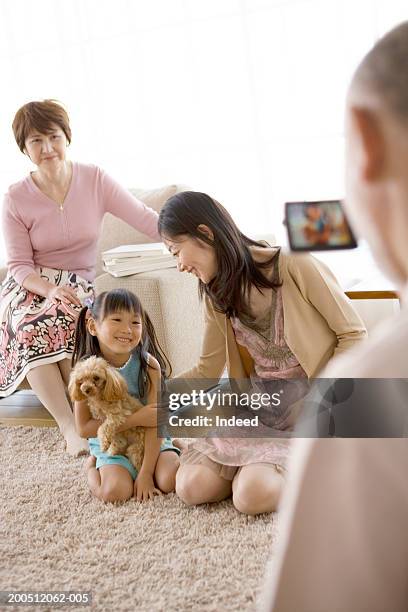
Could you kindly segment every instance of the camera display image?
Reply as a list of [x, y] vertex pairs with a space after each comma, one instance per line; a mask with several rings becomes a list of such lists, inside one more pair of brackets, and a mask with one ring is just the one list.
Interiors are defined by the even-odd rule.
[[291, 250], [301, 250], [305, 251], [316, 250], [344, 249], [355, 248], [357, 244], [347, 221], [340, 200], [305, 202], [292, 202], [286, 203], [286, 224], [288, 232]]

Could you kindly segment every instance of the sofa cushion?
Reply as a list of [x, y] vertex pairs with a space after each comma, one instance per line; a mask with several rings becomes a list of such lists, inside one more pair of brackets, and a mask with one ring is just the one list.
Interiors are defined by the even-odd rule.
[[[101, 235], [98, 245], [98, 256], [96, 270], [96, 277], [103, 272], [101, 256], [102, 252], [120, 245], [148, 243], [153, 242], [149, 237], [136, 230], [123, 221], [107, 213], [104, 218]], [[133, 188], [129, 189], [132, 194], [158, 213], [168, 198], [183, 190], [180, 185], [169, 185], [161, 188], [149, 190], [145, 190]]]

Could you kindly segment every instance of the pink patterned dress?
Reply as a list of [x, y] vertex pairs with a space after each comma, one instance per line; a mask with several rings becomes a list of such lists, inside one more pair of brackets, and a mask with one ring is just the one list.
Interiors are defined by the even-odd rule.
[[[255, 388], [262, 386], [263, 381], [275, 379], [307, 379], [307, 375], [286, 343], [284, 337], [284, 318], [281, 287], [275, 289], [271, 291], [271, 302], [267, 310], [254, 320], [243, 316], [231, 318], [231, 322], [237, 343], [247, 349], [254, 362], [254, 371], [250, 378]], [[272, 413], [273, 425], [278, 436], [271, 438], [208, 438], [190, 439], [188, 443], [188, 451], [194, 450], [205, 455], [212, 460], [225, 466], [241, 466], [256, 463], [270, 463], [278, 467], [285, 467], [290, 447], [290, 423], [294, 421], [292, 411], [299, 407], [296, 403], [283, 408], [282, 412]], [[275, 259], [275, 270], [277, 271], [278, 255]], [[282, 437], [278, 438], [281, 431]]]

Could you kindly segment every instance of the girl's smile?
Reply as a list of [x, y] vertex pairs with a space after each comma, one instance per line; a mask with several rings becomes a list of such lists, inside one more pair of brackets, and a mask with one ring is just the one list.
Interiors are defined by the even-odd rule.
[[116, 367], [120, 367], [126, 363], [130, 353], [134, 350], [141, 340], [142, 332], [142, 321], [141, 314], [124, 311], [119, 311], [108, 315], [101, 321], [89, 319], [88, 324], [89, 333], [97, 336], [102, 354], [110, 362]]

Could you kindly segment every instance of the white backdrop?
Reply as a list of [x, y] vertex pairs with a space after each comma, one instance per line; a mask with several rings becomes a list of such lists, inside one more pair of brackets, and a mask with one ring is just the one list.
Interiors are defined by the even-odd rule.
[[[126, 186], [153, 187], [178, 181], [219, 198], [247, 233], [273, 232], [283, 241], [282, 206], [287, 199], [330, 198], [343, 197], [343, 115], [345, 90], [357, 62], [379, 36], [400, 21], [408, 18], [407, 0], [35, 0], [0, 0], [0, 72], [1, 76], [0, 167], [0, 192], [32, 170], [27, 159], [17, 149], [10, 126], [16, 110], [27, 101], [51, 97], [62, 101], [70, 112], [73, 134], [70, 158], [100, 165]], [[0, 235], [0, 258], [4, 258], [4, 244]]]

